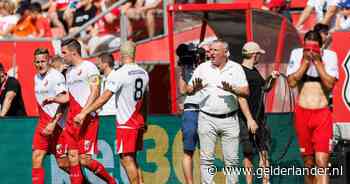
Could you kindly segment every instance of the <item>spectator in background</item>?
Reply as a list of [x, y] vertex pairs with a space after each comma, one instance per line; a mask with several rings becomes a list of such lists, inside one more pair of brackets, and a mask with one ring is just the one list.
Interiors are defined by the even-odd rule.
[[12, 77], [9, 77], [5, 72], [3, 65], [0, 62], [0, 117], [9, 116], [25, 116], [26, 114], [23, 100], [22, 96], [21, 87], [18, 80]]
[[30, 9], [30, 5], [29, 3], [25, 1], [21, 1], [21, 2], [17, 10], [17, 13], [19, 13], [21, 17], [20, 18], [17, 23], [13, 28], [11, 32], [12, 32], [13, 36], [22, 37], [32, 36], [33, 38], [36, 34], [37, 30], [34, 24], [31, 14]]
[[340, 11], [338, 15], [337, 16], [336, 20], [335, 27], [330, 30], [330, 32], [341, 31], [349, 31], [350, 29], [350, 0], [344, 0], [338, 4], [338, 7]]
[[[79, 6], [73, 13], [73, 15], [71, 19], [68, 19], [68, 23], [69, 27], [70, 27], [69, 32], [74, 32], [76, 31], [82, 26], [97, 15], [97, 8], [92, 2], [92, 0], [82, 0], [79, 2]], [[91, 30], [86, 30], [86, 32], [89, 32]], [[89, 28], [90, 29], [93, 27]]]
[[11, 31], [16, 24], [20, 17], [14, 14], [15, 13], [16, 5], [10, 0], [2, 0], [4, 1], [0, 1], [0, 38], [7, 36], [11, 33]]
[[284, 0], [271, 0], [269, 1], [265, 1], [266, 6], [263, 6], [262, 9], [267, 9], [275, 13], [276, 13], [280, 14], [284, 16], [291, 22], [292, 22], [292, 19], [289, 11], [288, 8], [287, 2]]
[[329, 25], [331, 22], [333, 17], [336, 13], [337, 12], [337, 8], [336, 6], [339, 1], [340, 0], [323, 0], [325, 1], [317, 0], [308, 0], [307, 5], [300, 16], [298, 21], [295, 26], [298, 30], [302, 30], [304, 22], [307, 20], [312, 13], [313, 10], [315, 10], [317, 21], [318, 22]]
[[50, 24], [47, 18], [46, 18], [41, 14], [42, 12], [41, 5], [37, 2], [30, 4], [30, 12], [34, 23], [37, 30], [36, 37], [50, 37], [52, 36]]
[[[103, 93], [106, 87], [106, 83], [108, 76], [112, 75], [112, 74], [114, 71], [114, 65], [115, 63], [113, 55], [108, 53], [104, 53], [100, 55], [99, 55], [96, 63], [101, 73], [102, 75], [103, 73], [101, 85], [101, 91], [100, 89], [101, 94]], [[99, 115], [115, 115], [116, 113], [115, 96], [113, 93], [113, 95], [102, 107], [100, 113], [99, 111]]]
[[78, 1], [71, 1], [71, 2], [68, 0], [50, 0], [49, 2], [49, 6], [48, 15], [50, 19], [50, 20], [53, 24], [54, 25], [63, 31], [62, 35], [60, 36], [64, 36], [64, 35], [69, 32], [69, 27], [68, 20], [72, 19], [73, 15], [73, 11], [75, 10]]
[[[115, 8], [115, 9], [108, 13], [94, 25], [94, 31], [92, 31], [92, 37], [88, 42], [88, 46], [89, 54], [91, 55], [95, 55], [110, 49], [119, 47], [120, 43], [120, 39], [119, 35], [120, 31], [119, 26], [120, 21], [119, 16], [120, 18], [120, 12], [121, 12], [119, 8]], [[115, 3], [115, 0], [103, 0], [100, 5], [102, 10], [102, 11], [106, 11], [108, 7], [109, 7]]]
[[141, 19], [141, 18], [146, 20], [146, 24], [148, 33], [148, 35], [151, 39], [155, 34], [155, 27], [156, 29], [155, 20], [155, 16], [160, 5], [161, 7], [162, 3], [162, 0], [137, 0], [134, 7], [129, 8], [126, 13], [127, 16], [129, 20], [129, 34], [133, 33], [131, 22], [131, 20], [137, 20]]

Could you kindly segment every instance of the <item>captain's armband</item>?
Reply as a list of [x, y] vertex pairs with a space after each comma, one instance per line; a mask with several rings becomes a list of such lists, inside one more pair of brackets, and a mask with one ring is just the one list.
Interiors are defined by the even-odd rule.
[[91, 76], [90, 76], [88, 80], [90, 85], [100, 85], [100, 76], [98, 75], [93, 75]]

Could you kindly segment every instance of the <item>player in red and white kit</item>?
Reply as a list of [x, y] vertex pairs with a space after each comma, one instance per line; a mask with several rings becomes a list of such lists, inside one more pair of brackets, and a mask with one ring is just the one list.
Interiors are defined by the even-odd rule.
[[65, 83], [65, 78], [61, 73], [49, 66], [49, 51], [45, 48], [37, 48], [34, 53], [35, 58], [34, 63], [37, 73], [34, 78], [35, 84], [35, 94], [37, 105], [38, 105], [39, 115], [38, 123], [34, 134], [32, 147], [33, 151], [32, 156], [32, 184], [44, 184], [44, 171], [42, 164], [44, 157], [48, 154], [54, 154], [57, 160], [58, 166], [68, 172], [69, 164], [66, 152], [66, 145], [64, 142], [62, 131], [63, 126], [62, 111], [60, 111], [60, 104], [67, 103], [69, 99]]
[[65, 139], [68, 145], [68, 152], [70, 164], [70, 178], [72, 184], [79, 184], [83, 183], [83, 176], [81, 172], [80, 164], [87, 168], [109, 184], [113, 184], [116, 183], [115, 179], [108, 173], [102, 164], [97, 161], [92, 159], [92, 154], [97, 154], [97, 139], [99, 124], [99, 120], [96, 112], [91, 112], [83, 122], [76, 123], [72, 120], [77, 114], [84, 110], [96, 100], [99, 95], [99, 71], [95, 65], [91, 62], [83, 60], [81, 57], [81, 45], [76, 39], [70, 39], [62, 42], [62, 52], [65, 62], [71, 66], [67, 71], [66, 78], [69, 95], [69, 105], [67, 119], [65, 127]]
[[121, 53], [121, 59], [123, 66], [107, 77], [106, 89], [100, 97], [90, 106], [84, 110], [74, 118], [74, 121], [81, 122], [88, 118], [88, 114], [102, 107], [111, 97], [114, 93], [116, 96], [116, 105], [117, 109], [116, 116], [117, 121], [116, 124], [116, 150], [120, 157], [123, 165], [132, 184], [136, 183], [140, 183], [140, 177], [137, 169], [138, 167], [136, 159], [136, 155], [137, 151], [142, 149], [143, 143], [143, 136], [146, 116], [145, 109], [146, 104], [145, 100], [147, 99], [145, 94], [149, 81], [148, 73], [142, 68], [135, 63], [135, 50], [136, 46], [134, 42], [128, 41], [121, 45], [120, 51]]

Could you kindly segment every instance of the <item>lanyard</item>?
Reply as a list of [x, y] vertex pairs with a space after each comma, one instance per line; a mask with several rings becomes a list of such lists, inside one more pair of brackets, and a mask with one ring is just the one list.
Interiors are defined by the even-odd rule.
[[1, 86], [0, 91], [0, 96], [1, 96], [3, 91], [5, 90], [5, 86], [7, 82], [8, 78], [8, 76], [6, 75], [4, 80]]

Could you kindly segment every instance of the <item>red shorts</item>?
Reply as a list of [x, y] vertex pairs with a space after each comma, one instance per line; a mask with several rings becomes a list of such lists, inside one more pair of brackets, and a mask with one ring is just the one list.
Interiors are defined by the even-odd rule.
[[83, 123], [84, 124], [80, 127], [74, 123], [73, 119], [68, 119], [66, 123], [66, 125], [64, 129], [66, 133], [64, 137], [66, 142], [68, 145], [68, 149], [71, 150], [79, 150], [79, 154], [97, 154], [98, 152], [97, 143], [99, 124], [99, 118], [97, 117], [92, 118], [91, 116], [88, 116]]
[[128, 128], [122, 127], [124, 128], [117, 127], [116, 130], [116, 151], [118, 154], [125, 153], [135, 153], [138, 151], [143, 149], [143, 129], [139, 128]]
[[67, 155], [67, 145], [65, 141], [64, 134], [62, 128], [58, 125], [57, 125], [52, 135], [48, 136], [42, 134], [43, 129], [39, 126], [36, 128], [34, 133], [32, 147], [33, 150], [42, 150], [46, 151], [50, 154], [54, 154], [56, 158], [61, 158]]
[[296, 133], [302, 155], [306, 156], [308, 155], [312, 155], [316, 152], [320, 152], [329, 153], [331, 149], [331, 139], [333, 135], [332, 122], [332, 116], [330, 111], [327, 107], [319, 109], [306, 109], [296, 104], [295, 113], [295, 125]]

